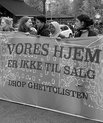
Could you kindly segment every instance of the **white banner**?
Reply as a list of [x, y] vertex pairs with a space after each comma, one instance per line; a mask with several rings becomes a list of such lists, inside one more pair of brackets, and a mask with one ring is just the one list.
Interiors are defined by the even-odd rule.
[[96, 120], [103, 121], [103, 37], [93, 37], [87, 38], [81, 39], [83, 38], [70, 39], [62, 40], [58, 42], [56, 39], [45, 37], [39, 37], [41, 38], [27, 36], [19, 33], [11, 33], [9, 34], [4, 34], [0, 36], [0, 98], [7, 100], [40, 107], [50, 109], [64, 113], [69, 114]]

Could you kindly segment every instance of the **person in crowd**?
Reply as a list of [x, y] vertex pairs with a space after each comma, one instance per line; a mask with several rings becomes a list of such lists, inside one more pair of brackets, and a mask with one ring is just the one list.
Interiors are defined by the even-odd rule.
[[1, 29], [0, 30], [3, 31], [14, 31], [13, 24], [13, 19], [8, 17], [2, 17], [1, 20]]
[[94, 25], [96, 32], [97, 30], [99, 35], [103, 35], [103, 21], [96, 21]]
[[74, 35], [74, 25], [71, 23], [66, 24], [69, 26], [73, 33]]
[[49, 26], [50, 30], [51, 34], [50, 32], [50, 37], [51, 37], [58, 38], [56, 37], [63, 39], [61, 38], [65, 38], [65, 36], [61, 34], [61, 31], [59, 23], [55, 21], [51, 22]]
[[17, 25], [18, 29], [19, 32], [24, 32], [25, 34], [29, 33], [28, 34], [36, 35], [37, 31], [33, 26], [31, 18], [27, 16], [23, 16], [23, 18], [22, 16], [18, 22], [18, 27]]
[[90, 17], [88, 15], [82, 14], [78, 16], [77, 16], [75, 24], [75, 28], [76, 30], [74, 38], [75, 37], [84, 37], [95, 36], [98, 34], [93, 30], [91, 28], [91, 27], [94, 23], [92, 19], [90, 19]]
[[0, 31], [2, 31], [1, 24], [1, 16], [0, 19]]
[[46, 36], [49, 37], [50, 35], [49, 24], [46, 23], [46, 17], [42, 15], [37, 17], [36, 17], [35, 21], [36, 20], [37, 34], [38, 35], [42, 36]]

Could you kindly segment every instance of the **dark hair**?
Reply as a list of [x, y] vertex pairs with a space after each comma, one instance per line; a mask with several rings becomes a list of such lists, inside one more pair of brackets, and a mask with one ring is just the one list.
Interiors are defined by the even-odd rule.
[[78, 16], [77, 15], [77, 19], [81, 21], [79, 22], [84, 22], [84, 27], [88, 28], [90, 26], [94, 24], [93, 19], [90, 19], [90, 17], [88, 15], [82, 14]]
[[18, 31], [25, 32], [27, 32], [31, 30], [24, 24], [31, 18], [27, 16], [23, 16], [25, 17], [21, 17], [18, 23]]
[[41, 22], [47, 23], [46, 22], [46, 17], [43, 15], [39, 16], [37, 16], [36, 19], [37, 19]]

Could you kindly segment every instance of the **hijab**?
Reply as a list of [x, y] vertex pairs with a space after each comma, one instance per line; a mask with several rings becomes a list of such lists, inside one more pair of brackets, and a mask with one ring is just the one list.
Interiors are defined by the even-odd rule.
[[51, 23], [55, 28], [55, 30], [54, 35], [53, 33], [51, 37], [56, 37], [54, 38], [58, 37], [61, 31], [59, 23], [55, 21], [51, 22]]

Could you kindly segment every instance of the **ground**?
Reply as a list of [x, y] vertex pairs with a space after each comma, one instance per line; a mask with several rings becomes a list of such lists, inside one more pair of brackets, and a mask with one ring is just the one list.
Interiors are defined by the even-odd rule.
[[34, 107], [27, 106], [25, 105], [17, 104], [1, 100], [0, 101], [0, 123], [100, 123], [96, 121], [93, 121], [86, 119], [76, 117], [68, 115], [66, 115], [59, 113], [55, 112], [42, 109]]

